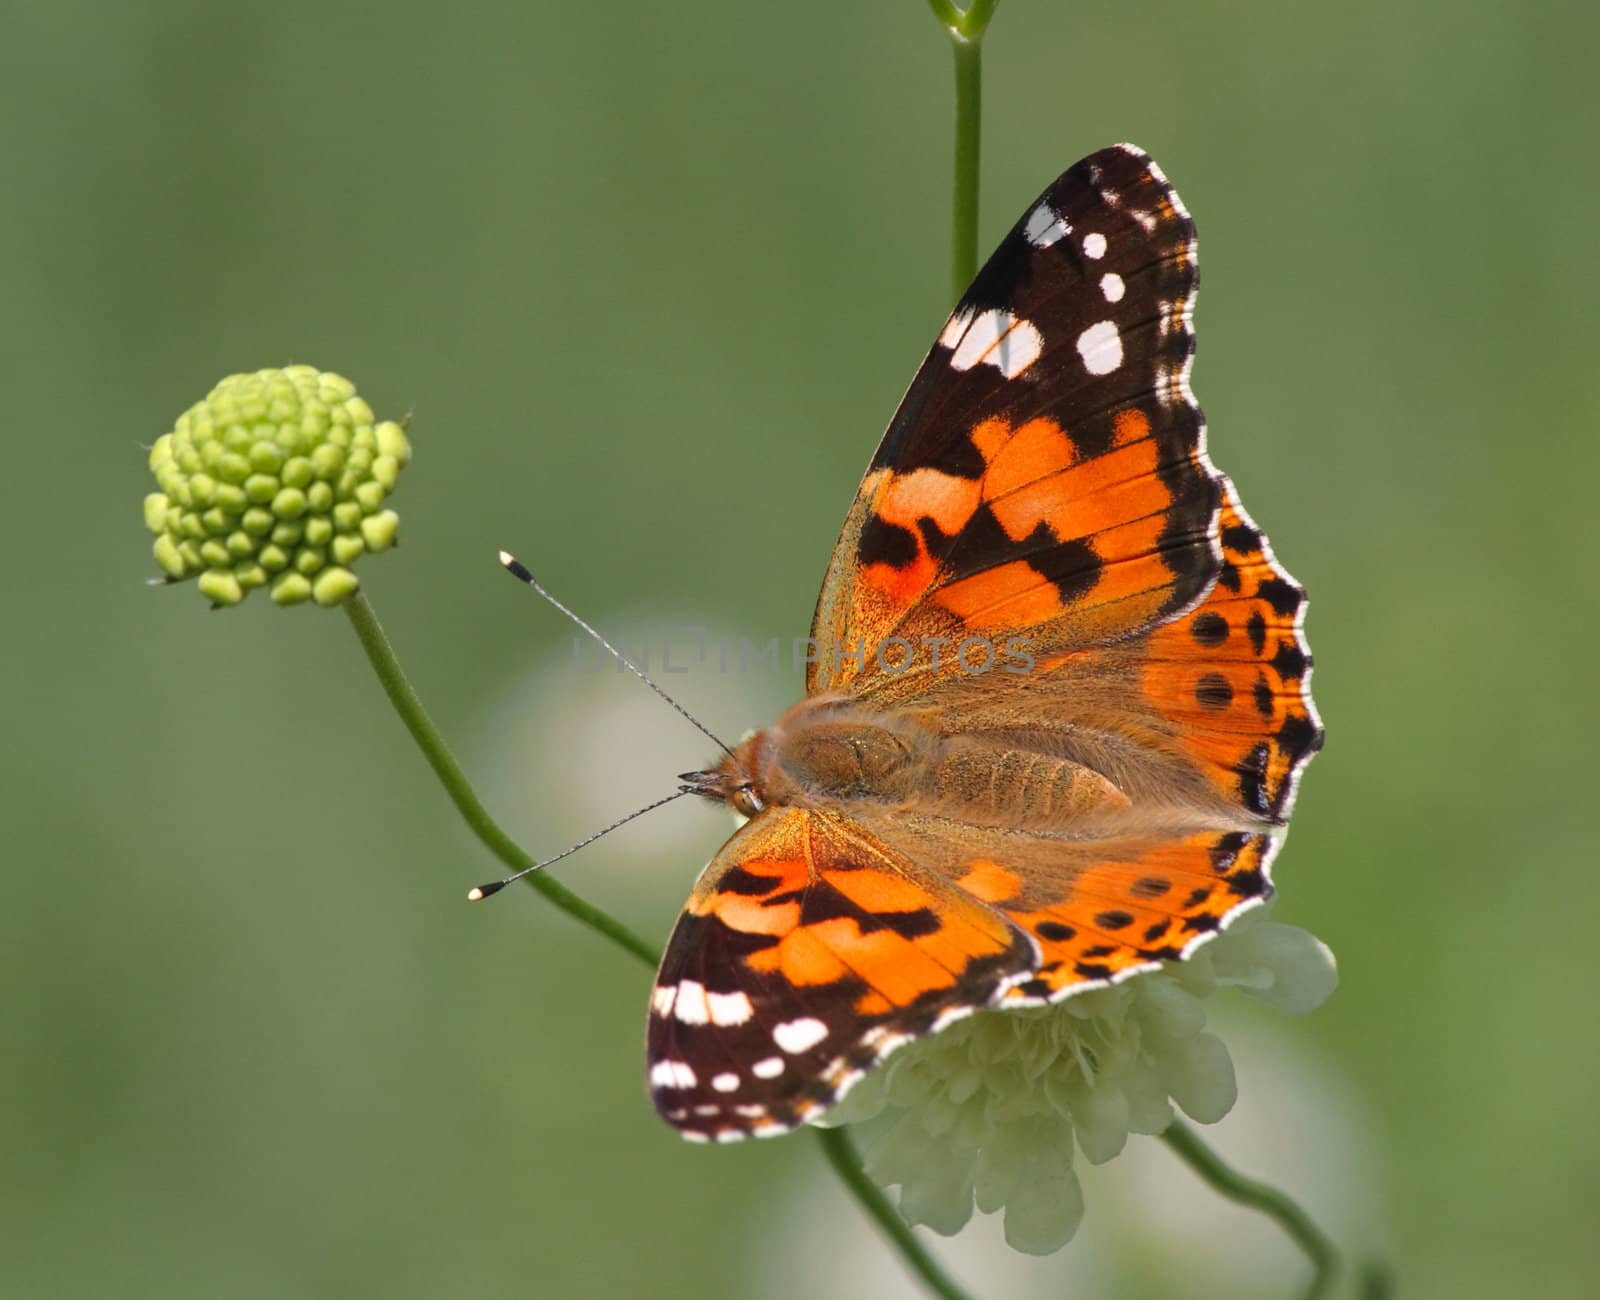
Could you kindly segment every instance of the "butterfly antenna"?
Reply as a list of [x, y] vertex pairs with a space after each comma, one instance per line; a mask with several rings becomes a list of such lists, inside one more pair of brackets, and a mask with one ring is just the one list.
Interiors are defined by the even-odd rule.
[[548, 592], [522, 563], [509, 553], [502, 550], [498, 553], [501, 564], [514, 576], [522, 581], [589, 635], [696, 728], [730, 756], [734, 753], [730, 748], [651, 679], [645, 672], [614, 646], [592, 626]]
[[534, 864], [503, 879], [476, 886], [468, 891], [468, 901], [481, 901], [535, 871], [541, 869], [568, 857], [614, 830], [651, 811], [694, 791], [688, 788], [680, 788], [677, 792], [655, 801], [627, 815], [576, 843], [562, 852]]

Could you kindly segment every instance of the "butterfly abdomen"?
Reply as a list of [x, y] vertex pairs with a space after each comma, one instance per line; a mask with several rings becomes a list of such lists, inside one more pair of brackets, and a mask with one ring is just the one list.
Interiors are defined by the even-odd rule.
[[1092, 814], [1130, 806], [1128, 797], [1102, 773], [1069, 759], [1024, 748], [1003, 747], [977, 739], [956, 738], [941, 744], [934, 766], [931, 788], [936, 794], [940, 813], [971, 824], [1042, 831], [1067, 828]]

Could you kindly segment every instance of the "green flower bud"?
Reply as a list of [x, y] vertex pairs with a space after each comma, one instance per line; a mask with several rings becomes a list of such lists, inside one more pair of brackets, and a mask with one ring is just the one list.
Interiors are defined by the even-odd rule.
[[268, 534], [273, 530], [276, 520], [270, 511], [257, 507], [253, 507], [244, 513], [241, 520], [241, 525], [245, 531], [258, 537]]
[[387, 549], [394, 543], [398, 524], [398, 516], [391, 510], [386, 510], [374, 515], [366, 517], [359, 526], [368, 551], [377, 552]]
[[364, 553], [390, 549], [396, 538], [398, 516], [381, 506], [412, 454], [402, 426], [392, 421], [377, 422], [370, 407], [344, 377], [299, 365], [229, 376], [179, 418], [150, 450], [149, 466], [158, 488], [143, 499], [145, 529], [154, 534], [153, 555], [168, 581], [198, 577], [197, 589], [217, 607], [238, 604], [253, 588], [269, 586], [274, 603], [338, 605], [360, 586], [350, 566]]
[[298, 487], [285, 487], [274, 496], [271, 503], [272, 513], [279, 519], [285, 521], [294, 521], [300, 519], [306, 512], [308, 505], [304, 492]]
[[284, 573], [274, 584], [271, 595], [274, 602], [280, 605], [289, 605], [303, 603], [311, 598], [312, 592], [311, 582], [299, 572]]
[[220, 567], [214, 567], [201, 574], [197, 585], [200, 592], [211, 600], [216, 606], [236, 605], [243, 599], [244, 591], [238, 580], [230, 570]]
[[252, 474], [246, 481], [244, 486], [247, 499], [254, 504], [262, 505], [274, 500], [279, 490], [279, 484], [276, 478], [268, 475]]
[[358, 588], [358, 579], [347, 569], [339, 567], [331, 567], [318, 576], [312, 587], [313, 598], [317, 604], [328, 607], [341, 603]]
[[153, 548], [155, 560], [171, 579], [181, 579], [186, 574], [186, 562], [172, 536], [164, 533], [157, 538]]

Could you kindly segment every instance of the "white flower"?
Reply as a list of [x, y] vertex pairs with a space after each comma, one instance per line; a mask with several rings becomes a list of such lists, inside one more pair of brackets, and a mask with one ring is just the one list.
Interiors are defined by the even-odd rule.
[[1213, 1124], [1230, 1110], [1237, 1096], [1233, 1065], [1223, 1041], [1206, 1031], [1203, 999], [1223, 985], [1238, 986], [1286, 1012], [1300, 1013], [1318, 1006], [1338, 984], [1334, 958], [1324, 944], [1300, 928], [1258, 919], [1249, 914], [1188, 959], [1107, 988], [1090, 990], [1049, 1007], [978, 1013], [898, 1052], [823, 1117], [826, 1125], [857, 1124], [866, 1173], [883, 1186], [898, 1185], [902, 1216], [947, 1235], [960, 1231], [976, 1208], [988, 1214], [1003, 1209], [1005, 1237], [1012, 1248], [1032, 1254], [1050, 1254], [1071, 1240], [1085, 1209], [1074, 1167], [1074, 1150], [1096, 1165], [1120, 1153], [1130, 1133], [1159, 1134], [1174, 1120], [1173, 1102], [1195, 1121]]

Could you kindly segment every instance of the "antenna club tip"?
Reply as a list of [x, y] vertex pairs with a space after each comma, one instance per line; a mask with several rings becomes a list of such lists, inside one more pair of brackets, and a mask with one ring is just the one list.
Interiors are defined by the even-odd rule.
[[468, 901], [475, 902], [480, 901], [500, 891], [505, 885], [505, 881], [500, 881], [473, 887], [467, 894]]
[[519, 561], [507, 551], [501, 550], [498, 554], [499, 562], [513, 575], [523, 581], [529, 583], [533, 581], [531, 572]]

